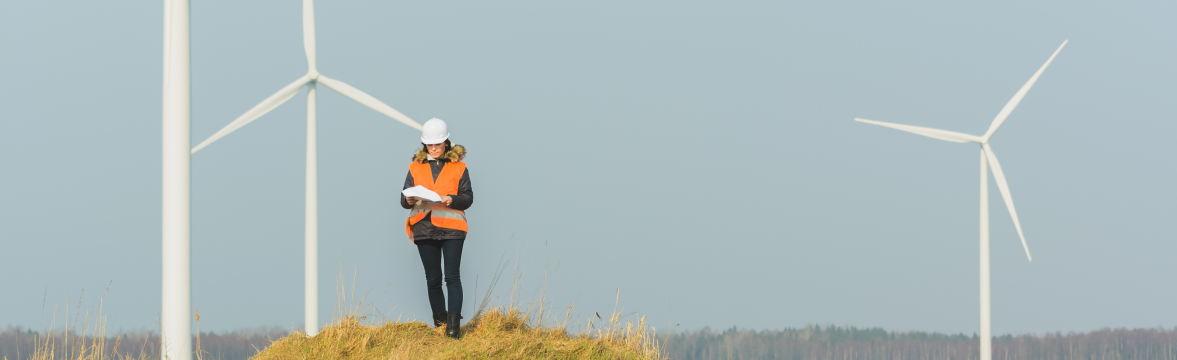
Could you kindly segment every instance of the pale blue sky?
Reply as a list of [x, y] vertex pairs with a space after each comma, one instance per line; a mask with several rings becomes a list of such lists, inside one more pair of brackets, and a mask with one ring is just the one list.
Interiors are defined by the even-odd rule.
[[[469, 314], [504, 253], [520, 255], [524, 294], [530, 297], [548, 271], [547, 297], [559, 309], [576, 300], [578, 315], [612, 310], [617, 287], [624, 311], [648, 315], [654, 326], [777, 328], [813, 323], [972, 333], [978, 328], [977, 148], [853, 122], [858, 117], [981, 134], [1002, 106], [1065, 38], [1071, 40], [992, 141], [1012, 189], [1034, 262], [1027, 262], [996, 188], [992, 187], [993, 327], [996, 333], [1082, 331], [1105, 327], [1177, 326], [1173, 222], [1177, 168], [1171, 158], [1177, 75], [1177, 5], [1172, 2], [991, 2], [978, 4], [841, 2], [432, 2], [319, 2], [317, 21], [320, 72], [366, 91], [420, 122], [435, 116], [448, 120], [456, 142], [466, 145], [476, 198], [463, 265]], [[0, 3], [0, 66], [7, 84], [0, 89], [0, 246], [2, 254], [0, 325], [38, 326], [44, 298], [50, 311], [85, 290], [87, 305], [111, 282], [104, 304], [112, 328], [153, 328], [160, 304], [160, 119], [162, 2], [40, 2]], [[193, 305], [200, 309], [202, 331], [302, 324], [305, 91], [281, 107], [193, 156]], [[394, 202], [419, 133], [322, 87], [319, 98], [322, 317], [329, 317], [340, 272], [383, 311], [423, 319], [428, 313], [421, 265], [401, 226], [406, 213]], [[193, 1], [192, 9], [193, 143], [198, 143], [262, 99], [306, 72], [297, 1]], [[736, 189], [736, 195], [715, 195], [718, 188]], [[498, 290], [509, 291], [510, 271]]]

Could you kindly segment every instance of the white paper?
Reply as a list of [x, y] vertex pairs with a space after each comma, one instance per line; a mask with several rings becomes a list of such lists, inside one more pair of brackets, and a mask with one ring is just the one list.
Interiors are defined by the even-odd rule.
[[404, 190], [401, 192], [407, 197], [417, 197], [428, 201], [437, 202], [441, 202], [441, 197], [436, 193], [422, 186], [418, 185]]

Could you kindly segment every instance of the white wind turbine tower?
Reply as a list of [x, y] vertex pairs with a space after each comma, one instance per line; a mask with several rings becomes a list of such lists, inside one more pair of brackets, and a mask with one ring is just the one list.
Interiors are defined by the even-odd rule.
[[990, 360], [992, 351], [991, 338], [990, 307], [989, 232], [988, 187], [988, 168], [992, 167], [994, 177], [1020, 238], [1028, 259], [1032, 261], [1006, 180], [996, 157], [989, 144], [989, 140], [1023, 98], [1039, 77], [1067, 42], [1066, 40], [1020, 89], [998, 114], [985, 134], [981, 136], [976, 136], [957, 132], [855, 118], [856, 121], [892, 128], [938, 139], [960, 143], [976, 143], [980, 145], [980, 271], [980, 360]]
[[190, 151], [190, 63], [189, 2], [185, 0], [165, 0], [162, 108], [162, 245], [160, 341], [160, 359], [190, 359], [192, 354], [191, 339], [191, 312], [190, 259]]
[[194, 153], [272, 110], [294, 96], [304, 86], [308, 87], [307, 115], [305, 242], [305, 329], [308, 335], [314, 336], [319, 330], [317, 297], [318, 293], [317, 268], [318, 233], [316, 107], [316, 84], [321, 84], [370, 108], [390, 117], [420, 131], [420, 124], [368, 94], [340, 81], [323, 76], [317, 71], [314, 22], [313, 0], [303, 0], [303, 30], [304, 46], [308, 63], [308, 72], [304, 75], [281, 89], [190, 150]]

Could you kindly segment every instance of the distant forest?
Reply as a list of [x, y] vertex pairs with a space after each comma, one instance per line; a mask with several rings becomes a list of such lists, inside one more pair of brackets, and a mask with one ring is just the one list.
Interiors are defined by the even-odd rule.
[[[717, 332], [707, 328], [700, 331], [682, 332], [660, 337], [667, 358], [676, 360], [749, 359], [774, 359], [805, 360], [816, 359], [895, 360], [954, 359], [979, 359], [979, 339], [976, 335], [911, 332], [889, 332], [879, 328], [869, 328], [808, 326], [800, 329], [768, 330], [746, 330], [733, 328]], [[1002, 336], [993, 338], [993, 360], [1017, 359], [1067, 360], [1074, 359], [1154, 359], [1177, 360], [1177, 327], [1170, 329], [1105, 329], [1083, 333], [1051, 333], [1040, 335]]]
[[[767, 330], [749, 330], [732, 328], [718, 332], [708, 328], [659, 336], [667, 359], [679, 360], [746, 359], [833, 360], [910, 360], [941, 359], [961, 360], [978, 358], [979, 338], [975, 335], [914, 332], [889, 332], [879, 328], [869, 328], [809, 326], [801, 329]], [[994, 359], [1040, 359], [1044, 360], [1097, 359], [1154, 359], [1177, 360], [1177, 329], [1105, 329], [1083, 333], [1051, 333], [1040, 335], [1002, 336], [994, 338]], [[275, 328], [221, 333], [204, 332], [200, 336], [201, 350], [211, 359], [232, 360], [248, 359], [271, 342], [287, 335], [285, 330]], [[28, 360], [37, 341], [45, 342], [45, 337], [32, 330], [11, 327], [0, 332], [0, 356], [12, 360]], [[118, 347], [118, 354], [137, 356], [142, 353], [153, 359], [159, 354], [158, 333], [135, 333], [123, 336]], [[81, 339], [59, 332], [51, 339], [59, 358], [82, 343]], [[106, 338], [107, 349], [114, 347], [115, 338]], [[87, 338], [84, 344], [89, 346], [92, 339]]]

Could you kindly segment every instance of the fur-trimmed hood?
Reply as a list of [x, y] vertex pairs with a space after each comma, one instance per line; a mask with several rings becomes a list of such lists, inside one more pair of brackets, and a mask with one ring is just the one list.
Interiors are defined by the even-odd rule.
[[[443, 158], [445, 158], [452, 162], [462, 161], [466, 155], [466, 149], [461, 145], [453, 145], [451, 149], [444, 154], [443, 153]], [[427, 161], [428, 157], [428, 152], [423, 148], [418, 148], [416, 153], [412, 158], [414, 162], [423, 163]]]

